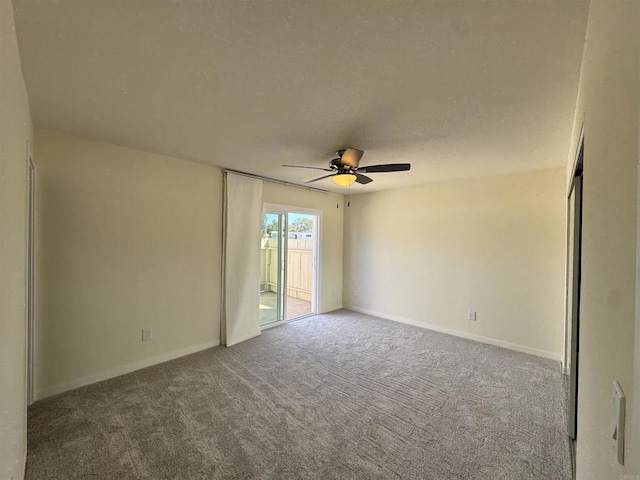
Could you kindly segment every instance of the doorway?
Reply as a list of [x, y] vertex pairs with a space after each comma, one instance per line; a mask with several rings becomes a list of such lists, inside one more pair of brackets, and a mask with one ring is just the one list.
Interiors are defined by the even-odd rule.
[[262, 220], [260, 302], [260, 326], [263, 328], [278, 325], [296, 319], [315, 314], [317, 310], [317, 302], [319, 235], [320, 216], [318, 212], [270, 204], [265, 204]]
[[584, 139], [581, 137], [574, 173], [569, 191], [567, 217], [568, 224], [567, 247], [567, 279], [565, 357], [565, 363], [569, 378], [569, 387], [568, 430], [569, 437], [574, 441], [574, 449], [577, 438], [578, 377], [579, 369], [580, 300], [582, 233], [583, 167]]

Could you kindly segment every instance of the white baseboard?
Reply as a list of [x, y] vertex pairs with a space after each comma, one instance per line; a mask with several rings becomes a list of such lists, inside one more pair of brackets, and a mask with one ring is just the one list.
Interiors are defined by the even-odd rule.
[[345, 305], [344, 309], [366, 314], [373, 316], [435, 331], [500, 347], [545, 358], [560, 362], [562, 355], [526, 346], [486, 337], [465, 332], [436, 325], [420, 322], [404, 317], [386, 314], [350, 305]]
[[128, 364], [94, 373], [77, 379], [35, 392], [34, 401], [58, 394], [91, 384], [99, 382], [151, 366], [194, 353], [220, 345], [220, 341], [216, 340], [202, 344], [171, 352], [151, 358], [141, 360]]

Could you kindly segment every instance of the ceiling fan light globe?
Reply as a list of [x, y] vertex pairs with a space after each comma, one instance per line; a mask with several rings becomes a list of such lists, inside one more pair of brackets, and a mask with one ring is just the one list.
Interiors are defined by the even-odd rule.
[[349, 173], [345, 173], [343, 174], [338, 174], [331, 177], [333, 182], [338, 185], [341, 186], [348, 186], [352, 184], [356, 181], [356, 175]]

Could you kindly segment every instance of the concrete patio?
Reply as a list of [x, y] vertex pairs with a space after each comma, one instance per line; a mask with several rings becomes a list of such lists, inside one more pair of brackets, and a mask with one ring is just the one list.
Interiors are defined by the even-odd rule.
[[[263, 326], [278, 321], [277, 314], [277, 296], [275, 292], [260, 292], [260, 325]], [[290, 296], [287, 295], [285, 319], [289, 320], [310, 314], [312, 311], [312, 307], [311, 302]]]

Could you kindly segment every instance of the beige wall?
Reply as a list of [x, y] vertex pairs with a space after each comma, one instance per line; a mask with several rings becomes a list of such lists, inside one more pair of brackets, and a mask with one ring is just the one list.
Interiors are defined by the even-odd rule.
[[[390, 318], [511, 347], [559, 360], [562, 351], [565, 230], [564, 168], [520, 174], [473, 179], [392, 190], [354, 196], [345, 215], [345, 247], [344, 306]], [[477, 322], [467, 321], [467, 310], [477, 310]]]
[[[618, 479], [621, 474], [640, 474], [640, 439], [631, 434], [634, 428], [638, 431], [638, 403], [634, 398], [634, 387], [637, 393], [640, 385], [633, 385], [634, 352], [640, 345], [634, 344], [637, 260], [636, 256], [637, 202], [640, 84], [638, 66], [640, 54], [640, 3], [636, 1], [591, 0], [586, 40], [570, 162], [573, 158], [583, 117], [585, 131], [582, 281], [581, 289], [577, 461], [577, 479]], [[626, 466], [617, 465], [611, 446], [611, 418], [612, 382], [617, 378], [628, 396]]]
[[343, 299], [343, 290], [342, 286], [343, 272], [342, 262], [343, 258], [343, 223], [344, 201], [343, 195], [332, 193], [323, 193], [287, 186], [265, 182], [263, 198], [265, 203], [269, 203], [317, 210], [321, 210], [321, 229], [320, 248], [321, 268], [319, 313], [324, 313], [341, 308]]
[[8, 0], [0, 0], [0, 479], [22, 478], [26, 451], [26, 379], [25, 356], [25, 274], [26, 179], [27, 144], [31, 142], [31, 124], [27, 96], [23, 80], [14, 27], [12, 3]]
[[[38, 181], [37, 190], [36, 289], [35, 388], [37, 398], [122, 373], [218, 343], [219, 337], [222, 187], [220, 170], [213, 167], [41, 130], [35, 133], [35, 150]], [[141, 343], [142, 327], [152, 327], [153, 340]]]
[[[39, 129], [34, 137], [38, 179], [37, 196], [37, 277], [35, 391], [39, 398], [107, 378], [215, 344], [219, 341], [221, 231], [222, 227], [222, 173], [217, 168]], [[264, 201], [322, 211], [321, 252], [327, 252], [321, 264], [320, 311], [326, 312], [342, 306], [342, 267], [343, 197], [265, 183]], [[140, 332], [143, 327], [152, 327], [154, 340], [141, 343]]]

